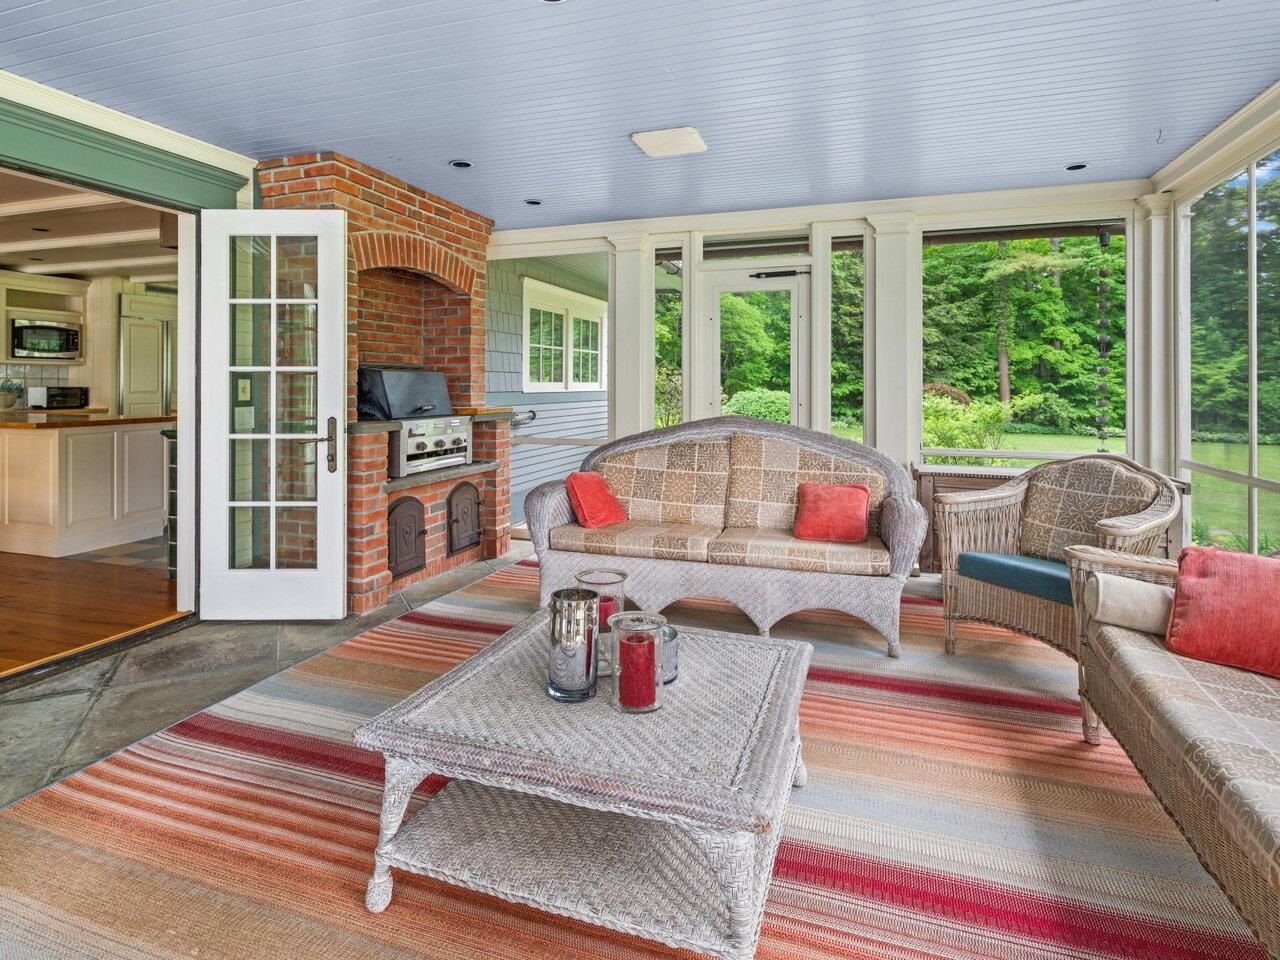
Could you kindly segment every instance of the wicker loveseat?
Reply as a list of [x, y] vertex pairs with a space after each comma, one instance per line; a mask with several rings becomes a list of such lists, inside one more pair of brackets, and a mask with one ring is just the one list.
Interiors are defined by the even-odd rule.
[[[1082, 693], [1134, 763], [1202, 861], [1275, 960], [1280, 960], [1280, 679], [1181, 656], [1166, 649], [1162, 636], [1116, 625], [1112, 619], [1133, 623], [1139, 594], [1122, 584], [1088, 583], [1090, 577], [1118, 576], [1168, 586], [1176, 584], [1178, 569], [1175, 561], [1119, 553], [1094, 547], [1073, 547], [1066, 551], [1083, 628], [1079, 653], [1086, 685]], [[1123, 588], [1123, 615], [1099, 609], [1102, 586]], [[1147, 616], [1140, 619], [1156, 622], [1164, 617]]]
[[[577, 524], [563, 481], [537, 486], [525, 500], [525, 516], [541, 567], [541, 594], [544, 605], [553, 590], [573, 584], [577, 573], [596, 566], [626, 570], [628, 596], [643, 608], [657, 610], [683, 598], [702, 596], [726, 599], [744, 611], [764, 634], [784, 616], [804, 609], [835, 609], [862, 619], [886, 638], [890, 657], [899, 655], [899, 606], [903, 585], [915, 562], [927, 526], [924, 511], [915, 500], [908, 474], [897, 462], [864, 445], [799, 428], [742, 417], [717, 417], [635, 435], [596, 448], [582, 463], [582, 469], [601, 472], [629, 515], [626, 523], [589, 530]], [[871, 491], [868, 540], [858, 544], [816, 542], [792, 537], [797, 487], [802, 482], [865, 483]]]

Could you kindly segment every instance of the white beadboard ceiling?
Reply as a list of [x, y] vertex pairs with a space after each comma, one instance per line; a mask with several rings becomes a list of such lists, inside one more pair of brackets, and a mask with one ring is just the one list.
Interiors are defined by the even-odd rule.
[[[1270, 0], [562, 0], [0, 0], [0, 68], [260, 159], [305, 150], [336, 149], [489, 215], [505, 228], [1147, 177], [1280, 77], [1280, 2]], [[710, 148], [705, 154], [646, 159], [628, 137], [637, 130], [697, 126]], [[454, 157], [474, 162], [465, 172], [446, 165]], [[1091, 164], [1082, 174], [1062, 169], [1075, 160]]]

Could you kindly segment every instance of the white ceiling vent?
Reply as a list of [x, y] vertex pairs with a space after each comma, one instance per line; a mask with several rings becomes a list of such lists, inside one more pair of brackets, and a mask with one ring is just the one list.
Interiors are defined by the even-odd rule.
[[630, 137], [648, 157], [666, 157], [705, 152], [708, 148], [698, 130], [692, 126], [634, 133]]

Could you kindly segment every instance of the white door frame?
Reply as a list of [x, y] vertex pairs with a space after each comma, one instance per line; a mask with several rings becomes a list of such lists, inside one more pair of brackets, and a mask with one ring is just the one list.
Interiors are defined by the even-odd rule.
[[197, 407], [199, 371], [197, 346], [199, 329], [198, 306], [198, 216], [190, 213], [179, 213], [178, 218], [178, 300], [177, 333], [178, 344], [177, 381], [177, 575], [176, 586], [178, 611], [197, 611], [197, 454], [199, 423]]
[[[689, 338], [689, 372], [687, 392], [690, 416], [696, 418], [720, 416], [721, 381], [720, 362], [720, 295], [727, 292], [784, 291], [790, 292], [790, 371], [791, 423], [809, 427], [811, 420], [809, 365], [805, 362], [810, 350], [810, 271], [808, 265], [753, 265], [705, 271], [700, 286], [701, 298]], [[795, 271], [794, 275], [763, 278], [754, 278], [751, 274]]]
[[[215, 619], [338, 619], [346, 614], [347, 539], [346, 492], [346, 216], [341, 210], [208, 210], [201, 213], [200, 337], [199, 428], [202, 487], [199, 498], [201, 541], [199, 552], [199, 587], [201, 616]], [[270, 518], [269, 568], [231, 569], [228, 563], [229, 540], [228, 419], [231, 374], [229, 304], [237, 302], [229, 296], [229, 237], [242, 236], [313, 236], [318, 239], [315, 301], [318, 306], [317, 355], [315, 368], [317, 436], [276, 435], [276, 409], [271, 408], [266, 432], [270, 452], [267, 495], [263, 502]], [[301, 440], [316, 443], [316, 567], [276, 567], [275, 516], [278, 503], [287, 507], [290, 501], [275, 501], [275, 450], [280, 442]], [[275, 398], [275, 336], [267, 366], [250, 368], [267, 373], [270, 395]]]

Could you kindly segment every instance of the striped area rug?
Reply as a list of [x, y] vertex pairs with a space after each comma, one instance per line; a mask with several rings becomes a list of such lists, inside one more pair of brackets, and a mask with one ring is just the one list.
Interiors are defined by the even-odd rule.
[[[816, 650], [801, 713], [810, 784], [792, 793], [758, 958], [917, 960], [1121, 958], [1160, 960], [1264, 960], [1256, 945], [1114, 741], [1091, 749], [1081, 743], [1073, 664], [1043, 645], [983, 627], [967, 632], [955, 658], [942, 654], [940, 609], [924, 601], [904, 605], [904, 656], [889, 661], [880, 642], [842, 616], [816, 613], [788, 619], [776, 633], [808, 639]], [[526, 561], [291, 668], [0, 813], [0, 958], [311, 960], [523, 958], [624, 960], [691, 955], [418, 878], [399, 875], [391, 908], [376, 917], [362, 907], [380, 800], [382, 758], [352, 746], [352, 729], [484, 646], [535, 608], [538, 569]], [[717, 602], [689, 602], [672, 611], [677, 621], [748, 630], [743, 617]], [[428, 780], [415, 804], [440, 785]]]

